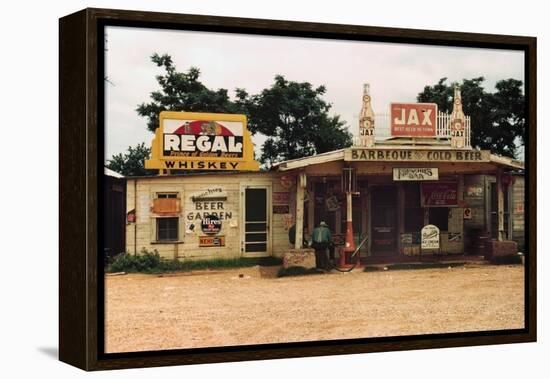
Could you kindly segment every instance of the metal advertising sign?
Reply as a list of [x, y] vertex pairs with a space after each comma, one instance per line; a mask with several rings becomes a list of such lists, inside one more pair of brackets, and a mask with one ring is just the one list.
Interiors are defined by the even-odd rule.
[[423, 227], [421, 231], [421, 247], [424, 251], [424, 249], [439, 249], [440, 245], [440, 231], [438, 227], [434, 225], [430, 224]]
[[436, 137], [437, 104], [433, 103], [392, 103], [390, 106], [391, 130], [391, 135], [397, 137]]
[[437, 180], [439, 179], [438, 172], [438, 168], [393, 168], [393, 181], [422, 181]]
[[199, 247], [221, 247], [225, 246], [225, 236], [199, 236]]
[[245, 115], [231, 114], [175, 112], [162, 111], [159, 118], [160, 124], [156, 130], [151, 149], [151, 159], [145, 161], [145, 167], [149, 169], [170, 170], [244, 170], [255, 171], [259, 170], [259, 163], [254, 160], [253, 146], [250, 133], [247, 129], [247, 120]]
[[202, 219], [201, 226], [203, 233], [208, 234], [216, 234], [220, 232], [222, 225], [222, 223], [218, 217], [214, 215], [208, 215]]
[[455, 182], [438, 182], [434, 183], [421, 183], [421, 207], [447, 207], [458, 206], [458, 184]]

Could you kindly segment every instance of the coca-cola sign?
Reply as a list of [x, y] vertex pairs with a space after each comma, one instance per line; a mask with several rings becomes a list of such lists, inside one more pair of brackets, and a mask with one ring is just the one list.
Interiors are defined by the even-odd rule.
[[435, 183], [421, 183], [421, 207], [450, 207], [458, 205], [458, 186], [456, 182], [439, 182]]

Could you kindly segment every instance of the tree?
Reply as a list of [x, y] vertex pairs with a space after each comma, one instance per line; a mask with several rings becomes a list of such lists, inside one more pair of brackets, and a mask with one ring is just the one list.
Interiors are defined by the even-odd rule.
[[112, 156], [112, 158], [108, 161], [106, 166], [110, 169], [119, 173], [125, 176], [139, 176], [154, 175], [157, 170], [147, 170], [144, 166], [144, 161], [150, 157], [150, 149], [146, 147], [144, 142], [133, 147], [130, 146], [125, 154], [120, 153]]
[[150, 131], [154, 132], [159, 124], [159, 113], [166, 110], [175, 111], [200, 112], [227, 113], [233, 113], [237, 110], [234, 104], [230, 101], [227, 89], [219, 89], [215, 91], [209, 89], [198, 80], [200, 76], [200, 70], [195, 67], [191, 67], [186, 73], [178, 72], [170, 56], [165, 54], [161, 56], [156, 53], [151, 56], [151, 60], [159, 67], [163, 67], [165, 72], [163, 75], [157, 75], [156, 79], [160, 86], [160, 90], [151, 93], [152, 102], [140, 104], [136, 110], [139, 115], [147, 118], [147, 126]]
[[253, 133], [260, 133], [268, 137], [263, 146], [260, 161], [268, 166], [279, 161], [293, 159], [342, 148], [351, 144], [351, 134], [344, 128], [345, 123], [340, 120], [339, 116], [329, 116], [330, 105], [321, 98], [327, 90], [323, 85], [314, 89], [310, 83], [289, 81], [280, 75], [276, 75], [273, 86], [263, 90], [260, 94], [251, 96], [243, 89], [237, 89], [236, 108], [245, 110], [248, 115], [249, 130]]
[[178, 72], [170, 56], [155, 53], [151, 57], [152, 62], [164, 69], [164, 74], [156, 76], [160, 89], [151, 93], [151, 103], [141, 103], [136, 110], [138, 114], [147, 118], [147, 128], [153, 132], [158, 126], [160, 112], [166, 110], [176, 111], [226, 113], [243, 113], [247, 115], [251, 134], [260, 133], [268, 137], [262, 148], [259, 160], [268, 166], [278, 161], [301, 157], [345, 147], [351, 144], [351, 135], [344, 129], [345, 123], [337, 116], [329, 116], [328, 112], [331, 106], [322, 99], [326, 91], [324, 86], [313, 88], [311, 84], [306, 82], [301, 83], [288, 81], [281, 75], [275, 76], [275, 82], [271, 88], [265, 89], [258, 95], [249, 95], [245, 89], [239, 88], [235, 90], [236, 101], [230, 101], [227, 88], [213, 91], [200, 82], [200, 70], [193, 66], [186, 72]]
[[[460, 85], [464, 114], [471, 116], [471, 142], [473, 147], [490, 150], [499, 154], [508, 156], [515, 157], [519, 147], [525, 144], [525, 101], [522, 89], [522, 82], [514, 79], [501, 80], [496, 83], [496, 92], [490, 93], [483, 88], [484, 77], [469, 79], [464, 79]], [[433, 102], [438, 104], [439, 111], [451, 113], [453, 97], [455, 83], [447, 84], [447, 78], [441, 78], [438, 83], [432, 86], [426, 86], [422, 92], [417, 95], [418, 102]]]

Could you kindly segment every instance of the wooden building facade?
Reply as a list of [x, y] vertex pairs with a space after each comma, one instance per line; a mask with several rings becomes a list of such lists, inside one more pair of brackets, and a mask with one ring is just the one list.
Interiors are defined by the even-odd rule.
[[290, 217], [293, 192], [290, 183], [285, 182], [284, 174], [268, 172], [242, 173], [234, 172], [225, 173], [202, 173], [180, 176], [164, 176], [133, 178], [127, 179], [127, 213], [132, 216], [126, 226], [126, 250], [130, 253], [139, 253], [142, 249], [157, 250], [162, 257], [168, 259], [208, 259], [246, 257], [280, 256], [289, 249], [288, 229], [292, 225]]
[[[126, 235], [126, 252], [138, 253], [143, 249], [156, 250], [166, 259], [207, 259], [241, 257], [281, 256], [293, 247], [289, 241], [288, 231], [293, 224], [297, 225], [296, 248], [301, 248], [319, 221], [325, 221], [333, 232], [335, 247], [344, 246], [347, 218], [346, 193], [342, 186], [344, 168], [352, 168], [356, 174], [356, 189], [351, 198], [353, 234], [356, 244], [367, 236], [367, 241], [361, 249], [361, 257], [392, 257], [431, 254], [451, 255], [456, 254], [485, 255], [487, 241], [499, 239], [498, 220], [498, 171], [501, 177], [503, 228], [500, 239], [516, 241], [521, 250], [524, 242], [524, 179], [518, 162], [484, 153], [477, 162], [373, 161], [347, 160], [353, 153], [352, 148], [280, 163], [271, 171], [251, 173], [200, 173], [188, 175], [127, 178], [126, 199], [127, 214]], [[435, 224], [441, 230], [439, 251], [420, 251], [420, 231], [425, 224]], [[438, 170], [438, 181], [394, 180], [394, 170], [404, 168]], [[386, 149], [377, 146], [376, 151], [392, 152], [417, 152], [417, 158], [429, 151], [445, 152], [447, 150], [391, 146]]]
[[[258, 172], [244, 115], [205, 114], [164, 112], [152, 146], [153, 158], [145, 162], [148, 168], [158, 168], [162, 176], [127, 179], [127, 195], [126, 251], [156, 250], [167, 259], [205, 259], [223, 257], [281, 256], [290, 251], [300, 251], [315, 226], [325, 220], [334, 235], [334, 244], [348, 253], [360, 245], [361, 256], [391, 258], [429, 254], [449, 255], [466, 254], [491, 256], [515, 252], [525, 244], [524, 216], [525, 186], [522, 162], [471, 147], [471, 121], [463, 112], [460, 90], [455, 88], [452, 114], [439, 112], [436, 104], [391, 103], [389, 114], [375, 114], [372, 109], [369, 84], [365, 84], [358, 133], [352, 147], [274, 164], [270, 171]], [[435, 249], [421, 248], [421, 230], [428, 225], [439, 234]], [[181, 176], [169, 175], [171, 168], [219, 170], [212, 173], [200, 173]], [[245, 149], [237, 153], [227, 153], [224, 138], [245, 139], [234, 148]], [[180, 142], [201, 140], [201, 149], [210, 151], [186, 151], [194, 147]], [[291, 225], [296, 225], [294, 237], [287, 234]], [[202, 125], [195, 132], [192, 125]]]
[[[336, 236], [335, 241], [336, 245], [345, 245], [346, 220], [352, 220], [353, 238], [356, 246], [366, 237], [366, 242], [360, 250], [362, 257], [392, 257], [428, 254], [452, 255], [456, 254], [485, 255], [488, 241], [497, 240], [514, 240], [522, 250], [524, 243], [524, 190], [523, 163], [514, 160], [494, 155], [487, 151], [468, 150], [469, 158], [454, 159], [461, 156], [460, 150], [441, 147], [385, 146], [380, 144], [373, 148], [351, 148], [278, 164], [276, 169], [295, 177], [302, 175], [307, 183], [304, 188], [296, 187], [297, 192], [296, 198], [303, 196], [307, 199], [302, 208], [297, 204], [297, 224], [303, 223], [309, 230], [321, 221], [325, 221]], [[440, 249], [422, 251], [420, 237], [422, 227], [429, 224], [436, 225], [440, 231]], [[348, 207], [345, 188], [342, 183], [345, 179], [344, 170], [352, 170], [355, 174], [355, 187]], [[420, 177], [423, 173], [437, 174], [437, 179]], [[403, 178], [396, 177], [400, 171], [413, 176]], [[499, 231], [499, 214], [503, 222]], [[439, 160], [433, 156], [444, 157]], [[499, 188], [501, 198], [499, 207]], [[347, 216], [351, 208], [351, 217]]]

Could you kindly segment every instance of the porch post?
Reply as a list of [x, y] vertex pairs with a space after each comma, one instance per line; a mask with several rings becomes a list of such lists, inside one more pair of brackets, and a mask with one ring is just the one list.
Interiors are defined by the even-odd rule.
[[497, 206], [498, 228], [498, 233], [497, 235], [498, 241], [503, 241], [505, 236], [504, 229], [504, 195], [502, 179], [502, 169], [499, 167], [497, 170], [496, 180], [497, 190]]
[[303, 237], [304, 215], [304, 190], [306, 186], [306, 175], [304, 172], [300, 172], [297, 179], [296, 206], [295, 239], [295, 249], [298, 250], [302, 248], [303, 244]]
[[314, 224], [314, 220], [315, 200], [315, 185], [311, 186], [311, 191], [308, 191], [308, 197], [309, 199], [307, 203], [308, 209], [308, 217], [307, 222], [308, 230], [309, 234], [311, 234], [315, 225]]
[[402, 183], [398, 183], [397, 189], [398, 197], [397, 206], [398, 204], [398, 233], [397, 237], [398, 255], [402, 255], [404, 252], [404, 247], [402, 241], [402, 236], [405, 231], [405, 189]]

